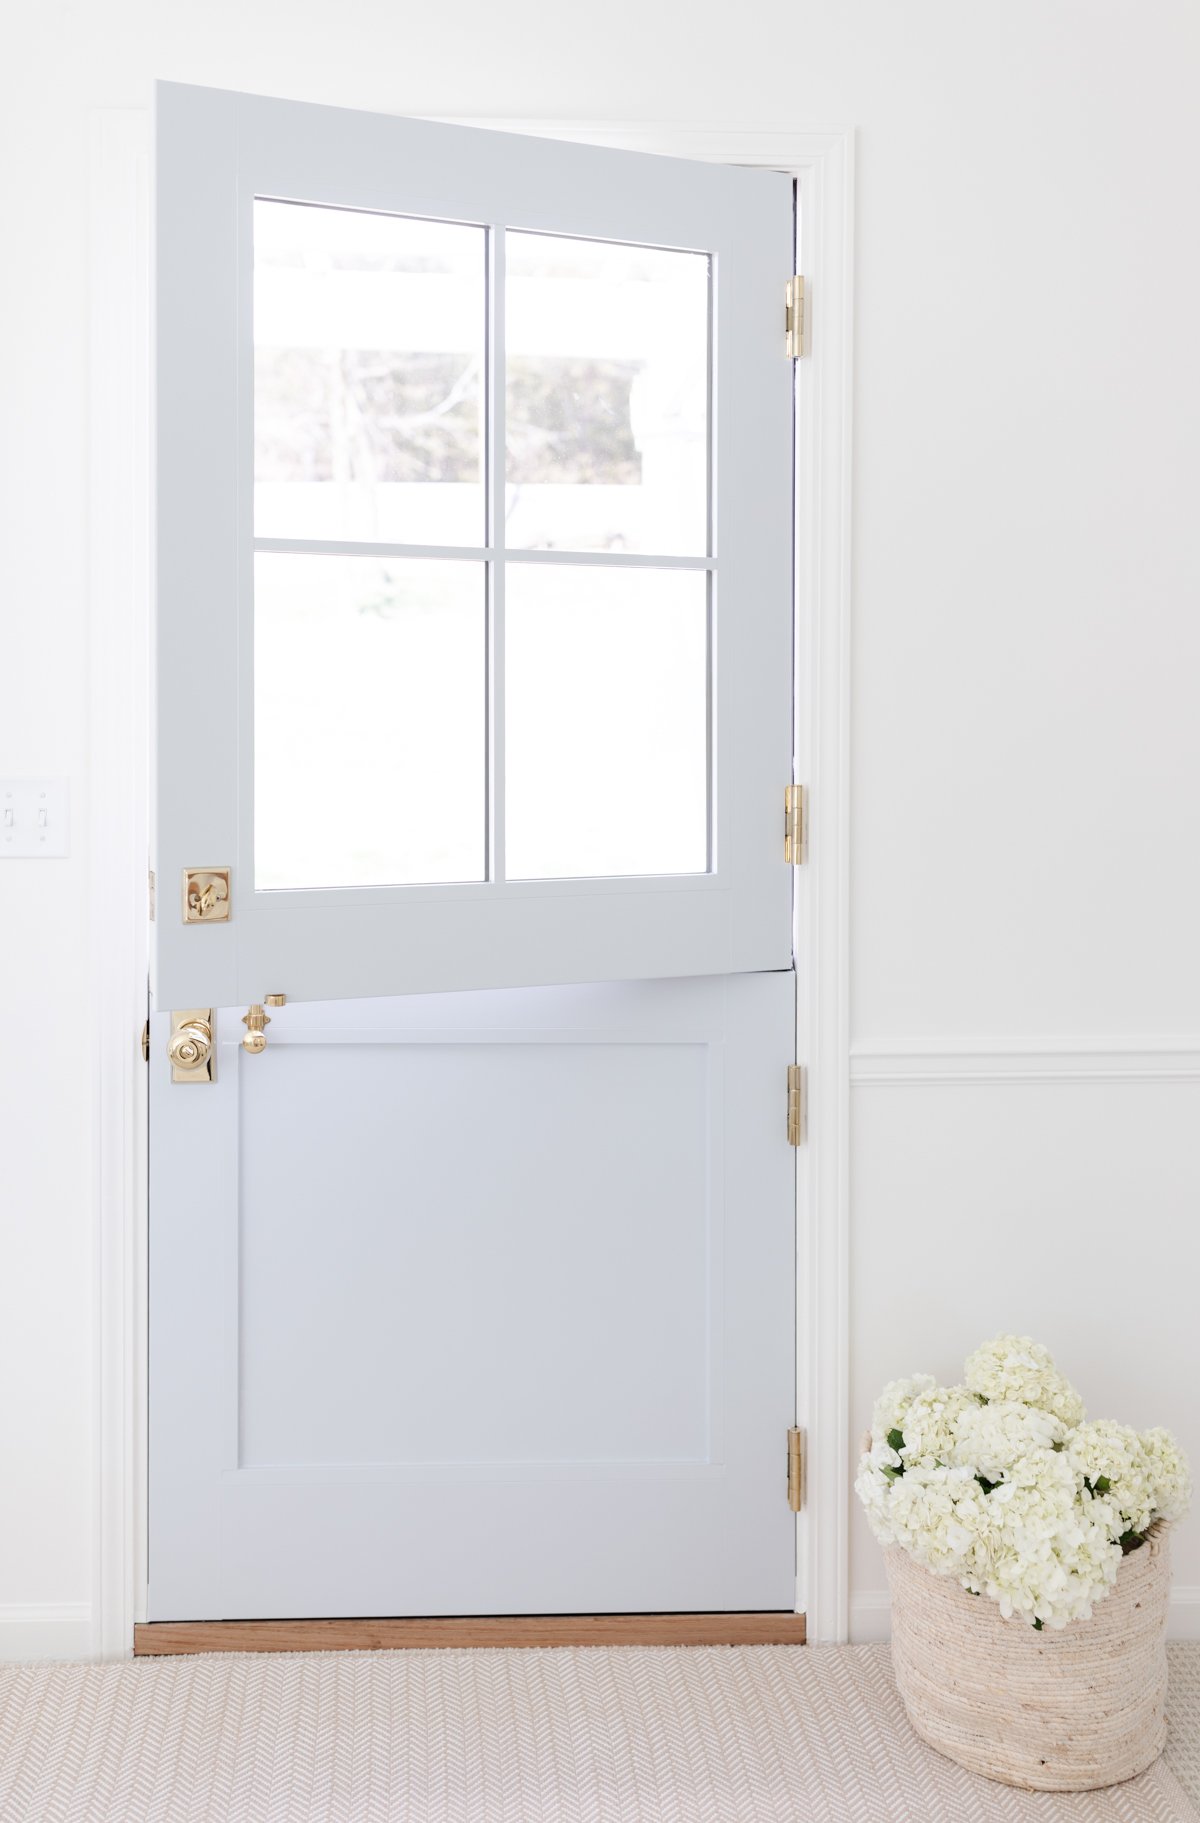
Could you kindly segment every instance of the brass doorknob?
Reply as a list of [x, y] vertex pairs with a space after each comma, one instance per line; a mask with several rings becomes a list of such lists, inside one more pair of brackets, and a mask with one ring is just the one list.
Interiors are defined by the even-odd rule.
[[172, 1034], [168, 1043], [168, 1058], [175, 1067], [191, 1070], [200, 1068], [210, 1059], [212, 1048], [212, 1033], [210, 1024], [201, 1020], [192, 1020], [182, 1024]]

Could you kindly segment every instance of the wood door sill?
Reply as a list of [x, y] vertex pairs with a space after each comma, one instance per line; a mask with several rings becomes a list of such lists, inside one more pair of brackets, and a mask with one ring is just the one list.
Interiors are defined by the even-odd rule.
[[243, 1652], [357, 1651], [405, 1648], [627, 1646], [805, 1644], [805, 1615], [781, 1611], [703, 1613], [385, 1618], [365, 1619], [261, 1620], [139, 1623], [134, 1627], [134, 1656]]

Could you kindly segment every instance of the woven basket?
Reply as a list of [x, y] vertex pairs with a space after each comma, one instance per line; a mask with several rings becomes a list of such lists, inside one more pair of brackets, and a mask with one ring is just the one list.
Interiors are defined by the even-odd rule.
[[1146, 1769], [1162, 1751], [1166, 1732], [1164, 1707], [1167, 1674], [1165, 1628], [1170, 1575], [1168, 1526], [1156, 1524], [1143, 1545], [1123, 1559], [1115, 1584], [1086, 1620], [1076, 1620], [1060, 1630], [1042, 1629], [1004, 1618], [991, 1598], [969, 1594], [953, 1577], [935, 1575], [895, 1546], [885, 1552], [892, 1604], [892, 1661], [897, 1683], [914, 1730], [933, 1747], [973, 1772], [1025, 1789], [1052, 1791], [1086, 1790], [1121, 1783]]

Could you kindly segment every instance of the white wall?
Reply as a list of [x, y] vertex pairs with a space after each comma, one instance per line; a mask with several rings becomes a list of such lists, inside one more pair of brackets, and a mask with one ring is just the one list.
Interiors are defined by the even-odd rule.
[[[1194, 1289], [1200, 1281], [1200, 860], [1195, 792], [1200, 775], [1200, 548], [1192, 524], [1200, 479], [1200, 247], [1194, 226], [1200, 24], [1191, 0], [1015, 0], [1003, 9], [885, 0], [751, 0], [741, 7], [616, 0], [600, 12], [547, 0], [432, 8], [373, 0], [209, 0], [203, 8], [135, 0], [42, 0], [10, 29], [0, 82], [5, 275], [0, 286], [0, 774], [69, 773], [82, 826], [87, 682], [87, 112], [146, 104], [154, 75], [400, 112], [857, 127], [859, 171], [854, 633], [853, 1031], [860, 1081], [854, 1092], [852, 1280], [856, 1422], [877, 1380], [918, 1366], [953, 1374], [967, 1345], [1001, 1325], [1038, 1329], [1099, 1411], [1176, 1425], [1200, 1462]], [[87, 989], [88, 879], [79, 838], [67, 862], [0, 862], [0, 1463], [0, 1650], [86, 1651], [93, 1592], [93, 1223], [87, 1081], [74, 1064]], [[878, 1623], [879, 1560], [859, 1527], [852, 1557], [857, 1624]], [[1195, 1596], [1176, 1624], [1200, 1621], [1200, 1521], [1179, 1537], [1178, 1578]], [[1052, 1080], [989, 1081], [1005, 1043], [1057, 1058], [1014, 1067]], [[896, 1081], [930, 1045], [951, 1055], [921, 1083]], [[1173, 1078], [1127, 1050], [1182, 1046]]]

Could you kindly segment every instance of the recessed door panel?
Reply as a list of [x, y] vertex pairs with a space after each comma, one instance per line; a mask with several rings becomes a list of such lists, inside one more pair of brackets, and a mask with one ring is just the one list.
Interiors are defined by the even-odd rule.
[[[242, 1466], [572, 1465], [707, 1461], [714, 1404], [719, 1406], [723, 1341], [710, 1319], [724, 1304], [720, 1237], [711, 1220], [709, 1123], [720, 1100], [719, 1062], [704, 1043], [590, 1041], [585, 1034], [471, 1042], [375, 1039], [307, 1042], [295, 1035], [274, 1040], [265, 1068], [239, 1070], [241, 1155], [239, 1354]], [[330, 1145], [330, 1107], [337, 1107], [336, 1145]], [[281, 1029], [301, 1023], [284, 1012], [272, 1023]]]

